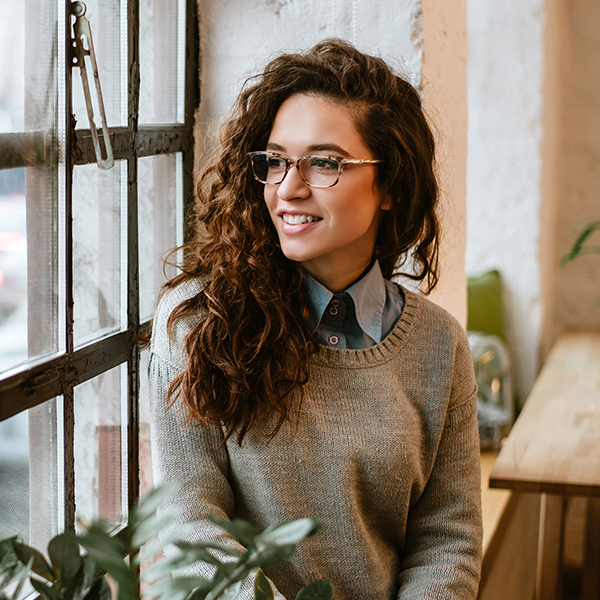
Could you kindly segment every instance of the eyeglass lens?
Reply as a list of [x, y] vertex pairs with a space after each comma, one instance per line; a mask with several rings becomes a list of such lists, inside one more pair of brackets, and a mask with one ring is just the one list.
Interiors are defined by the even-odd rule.
[[[318, 156], [306, 156], [301, 159], [298, 164], [303, 180], [309, 185], [315, 187], [330, 187], [336, 183], [339, 175], [339, 166], [338, 162], [331, 158]], [[287, 163], [285, 159], [267, 154], [257, 154], [252, 156], [252, 164], [254, 173], [258, 179], [264, 183], [275, 185], [282, 182], [288, 170]]]

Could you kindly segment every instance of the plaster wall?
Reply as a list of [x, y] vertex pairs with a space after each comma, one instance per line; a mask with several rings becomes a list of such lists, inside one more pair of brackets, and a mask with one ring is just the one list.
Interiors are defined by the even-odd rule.
[[468, 276], [497, 268], [503, 276], [506, 334], [510, 347], [516, 391], [521, 402], [526, 398], [533, 384], [538, 368], [537, 358], [541, 323], [540, 215], [542, 200], [541, 189], [542, 98], [544, 55], [543, 37], [545, 21], [543, 0], [505, 0], [501, 2], [468, 0], [469, 59], [468, 76], [468, 105], [469, 113], [467, 169], [467, 235], [466, 268]]
[[[560, 192], [556, 223], [557, 259], [571, 248], [574, 240], [585, 224], [593, 220], [600, 221], [600, 6], [597, 0], [570, 0], [564, 13], [564, 47], [562, 67], [564, 81], [561, 114], [559, 171], [556, 179]], [[557, 271], [555, 288], [556, 306], [554, 317], [549, 316], [558, 331], [569, 328], [593, 327], [600, 328], [600, 307], [593, 305], [600, 297], [600, 255], [593, 254], [579, 257], [576, 261]], [[600, 231], [589, 240], [591, 244], [600, 245]]]
[[[323, 3], [311, 0], [198, 0], [201, 23], [201, 103], [197, 124], [197, 148], [200, 167], [216, 146], [216, 131], [246, 78], [258, 71], [278, 52], [304, 49], [327, 37], [339, 37], [347, 39], [366, 52], [381, 56], [415, 85], [420, 86], [423, 75], [423, 51], [427, 54], [427, 82], [423, 89], [426, 104], [437, 125], [449, 132], [439, 160], [442, 165], [442, 188], [450, 192], [444, 195], [444, 211], [452, 221], [442, 245], [444, 271], [440, 280], [440, 291], [434, 299], [445, 307], [464, 323], [465, 310], [464, 271], [465, 202], [463, 161], [466, 150], [462, 140], [455, 148], [454, 140], [464, 137], [466, 113], [466, 90], [463, 73], [456, 84], [442, 66], [453, 62], [452, 57], [459, 57], [459, 74], [466, 61], [465, 0], [451, 0], [444, 9], [436, 9], [434, 0], [385, 0], [333, 0]], [[440, 34], [446, 37], [439, 45], [432, 39]], [[423, 39], [428, 26], [432, 40]], [[446, 155], [453, 158], [445, 163]]]

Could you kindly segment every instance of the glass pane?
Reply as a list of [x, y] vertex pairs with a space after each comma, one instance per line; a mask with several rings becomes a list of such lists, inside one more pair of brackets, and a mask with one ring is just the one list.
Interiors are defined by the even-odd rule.
[[26, 2], [15, 2], [11, 0], [0, 0], [0, 13], [2, 17], [0, 21], [0, 132], [15, 132], [24, 130], [24, 102], [25, 92], [24, 73], [25, 51], [25, 22]]
[[64, 530], [64, 479], [63, 401], [61, 397], [44, 403], [28, 411], [29, 449], [29, 541], [32, 546], [45, 549], [50, 539]]
[[76, 519], [87, 523], [100, 518], [118, 525], [123, 521], [123, 516], [127, 514], [127, 435], [126, 431], [127, 419], [122, 413], [126, 408], [127, 389], [126, 372], [126, 365], [121, 365], [76, 387], [75, 392], [75, 485]]
[[73, 178], [73, 209], [74, 273], [73, 277], [74, 293], [74, 337], [76, 345], [80, 345], [111, 331], [118, 330], [125, 321], [126, 300], [122, 297], [126, 290], [125, 279], [127, 270], [123, 263], [126, 259], [125, 245], [126, 235], [126, 218], [124, 206], [126, 195], [126, 162], [116, 162], [114, 167], [107, 171], [100, 170], [95, 164], [75, 167]]
[[0, 0], [0, 66], [0, 131], [36, 131], [46, 139], [43, 165], [24, 169], [12, 169], [0, 172], [0, 372], [9, 369], [28, 359], [47, 355], [59, 349], [58, 290], [58, 223], [57, 96], [57, 5], [40, 0], [28, 0], [16, 3]]
[[25, 541], [29, 541], [29, 467], [28, 416], [27, 412], [22, 412], [7, 420], [0, 422], [0, 488], [2, 492], [0, 496], [0, 540], [19, 533]]
[[140, 72], [141, 76], [140, 111], [140, 123], [163, 123], [184, 122], [185, 54], [185, 0], [140, 0]]
[[[168, 251], [181, 244], [183, 235], [182, 226], [183, 221], [182, 196], [182, 163], [180, 154], [171, 154], [138, 159], [139, 242], [140, 274], [139, 278], [140, 288], [140, 315], [142, 321], [150, 318], [160, 289], [164, 282], [176, 274], [176, 270], [173, 266], [165, 265], [164, 260]], [[174, 261], [175, 257], [171, 256], [169, 260]]]
[[150, 431], [150, 403], [148, 373], [148, 368], [149, 350], [145, 350], [140, 353], [140, 380], [139, 403], [139, 441], [140, 447], [139, 451], [140, 469], [140, 494], [148, 491], [153, 485], [151, 446]]
[[[126, 0], [85, 0], [86, 10], [85, 18], [89, 21], [98, 68], [104, 106], [109, 127], [127, 125], [128, 111], [127, 27]], [[89, 123], [80, 71], [76, 68], [73, 71], [73, 108], [77, 122], [76, 129], [89, 129]], [[94, 83], [91, 62], [88, 57], [86, 64], [94, 110], [96, 128], [100, 129], [101, 123]]]
[[0, 170], [0, 372], [12, 367], [27, 359], [27, 242], [25, 188], [25, 169]]

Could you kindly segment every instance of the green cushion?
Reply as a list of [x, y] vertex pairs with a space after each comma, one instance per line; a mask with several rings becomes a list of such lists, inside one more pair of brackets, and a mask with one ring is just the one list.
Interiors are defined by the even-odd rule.
[[500, 272], [493, 270], [476, 277], [467, 278], [467, 289], [468, 311], [467, 329], [496, 335], [505, 341], [502, 305], [502, 286]]

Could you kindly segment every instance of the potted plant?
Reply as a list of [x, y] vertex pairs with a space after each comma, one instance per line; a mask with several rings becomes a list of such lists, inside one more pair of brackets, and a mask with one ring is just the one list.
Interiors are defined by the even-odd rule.
[[[172, 487], [164, 485], [149, 491], [131, 511], [127, 526], [112, 536], [105, 523], [98, 521], [86, 527], [85, 533], [79, 536], [69, 531], [54, 537], [48, 544], [48, 560], [37, 550], [22, 543], [17, 535], [0, 541], [0, 600], [18, 600], [27, 579], [43, 600], [167, 600], [233, 600], [237, 595], [244, 579], [253, 571], [257, 570], [254, 586], [255, 600], [273, 600], [273, 591], [261, 568], [288, 560], [292, 555], [298, 542], [315, 534], [321, 526], [317, 520], [305, 519], [273, 525], [262, 532], [249, 523], [241, 520], [230, 521], [207, 517], [247, 547], [243, 553], [219, 543], [208, 541], [190, 543], [181, 539], [182, 530], [160, 537], [159, 533], [172, 523], [175, 514], [157, 514], [157, 508], [173, 491]], [[332, 589], [329, 580], [311, 582], [298, 593], [296, 600], [332, 600]], [[176, 572], [198, 561], [203, 561], [216, 567], [211, 580], [200, 577], [180, 575]], [[140, 570], [140, 565], [155, 556], [167, 544], [174, 544], [180, 551], [173, 556], [163, 556]], [[107, 574], [116, 585], [110, 586]]]

